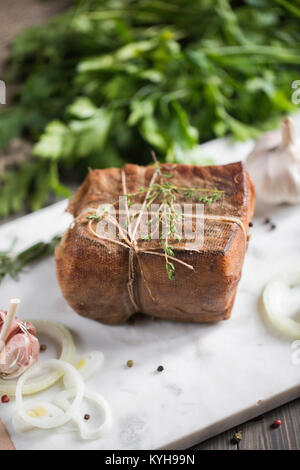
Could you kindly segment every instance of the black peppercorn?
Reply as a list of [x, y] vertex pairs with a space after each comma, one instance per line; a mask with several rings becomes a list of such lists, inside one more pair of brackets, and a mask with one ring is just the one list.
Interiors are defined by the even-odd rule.
[[162, 372], [164, 369], [165, 368], [161, 365], [159, 366], [158, 366], [157, 370], [158, 372]]

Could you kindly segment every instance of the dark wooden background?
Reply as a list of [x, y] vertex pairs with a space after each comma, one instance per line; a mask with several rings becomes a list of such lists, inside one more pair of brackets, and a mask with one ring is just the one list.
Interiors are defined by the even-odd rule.
[[[242, 424], [236, 428], [226, 432], [194, 447], [194, 449], [203, 450], [300, 450], [300, 399], [266, 414], [250, 422]], [[72, 0], [59, 0], [47, 2], [41, 2], [37, 0], [2, 0], [0, 5], [0, 80], [3, 72], [5, 61], [9, 55], [9, 45], [17, 33], [25, 27], [34, 24], [42, 24], [50, 16], [62, 10]], [[234, 444], [232, 441], [235, 432], [242, 432], [243, 438], [239, 444]], [[281, 427], [273, 430], [271, 426], [274, 419], [281, 419], [282, 423]]]
[[[300, 399], [299, 399], [259, 417], [252, 421], [248, 422], [200, 444], [194, 447], [194, 449], [201, 450], [300, 450]], [[232, 443], [232, 438], [236, 432], [241, 432], [243, 437], [242, 441], [238, 444]], [[273, 429], [272, 424], [275, 419], [279, 419], [283, 422], [279, 428]]]

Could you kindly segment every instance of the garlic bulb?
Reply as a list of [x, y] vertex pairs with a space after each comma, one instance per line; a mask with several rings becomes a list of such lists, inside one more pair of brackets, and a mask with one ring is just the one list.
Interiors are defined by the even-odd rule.
[[300, 203], [300, 142], [296, 137], [294, 122], [291, 118], [285, 118], [282, 123], [281, 130], [265, 133], [257, 142], [246, 163], [255, 186], [258, 198], [267, 203], [272, 204], [288, 203], [291, 204]]

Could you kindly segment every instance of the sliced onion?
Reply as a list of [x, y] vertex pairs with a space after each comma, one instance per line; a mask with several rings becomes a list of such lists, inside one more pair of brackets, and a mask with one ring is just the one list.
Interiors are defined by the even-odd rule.
[[[29, 320], [36, 328], [38, 335], [45, 335], [61, 345], [61, 353], [59, 359], [66, 362], [72, 363], [75, 355], [75, 345], [72, 336], [68, 330], [60, 324], [39, 320]], [[27, 382], [23, 389], [23, 395], [31, 395], [42, 391], [54, 385], [63, 375], [58, 368], [54, 371], [49, 373], [46, 377], [44, 376], [33, 378]], [[4, 380], [0, 378], [0, 394], [6, 394], [10, 396], [14, 396], [16, 392], [17, 380]]]
[[[70, 364], [61, 360], [51, 359], [39, 363], [23, 374], [18, 381], [16, 391], [16, 411], [23, 422], [31, 426], [41, 429], [52, 429], [63, 425], [72, 419], [78, 410], [84, 396], [85, 386], [82, 378], [78, 371]], [[49, 368], [49, 367], [56, 368], [60, 372], [60, 376], [65, 374], [69, 375], [69, 379], [72, 383], [73, 388], [72, 391], [74, 398], [72, 404], [70, 404], [62, 415], [52, 416], [32, 417], [27, 415], [27, 408], [23, 401], [23, 388], [28, 378], [40, 369]]]
[[[104, 354], [100, 351], [93, 351], [84, 356], [76, 361], [76, 368], [79, 372], [85, 381], [94, 376], [101, 368], [104, 362]], [[66, 375], [63, 380], [67, 389], [68, 384], [66, 382]]]
[[284, 334], [295, 339], [300, 339], [300, 323], [288, 317], [283, 311], [281, 307], [282, 299], [282, 288], [293, 286], [293, 287], [300, 286], [300, 270], [295, 269], [293, 270], [288, 270], [281, 273], [272, 279], [265, 288], [263, 294], [263, 302], [266, 314], [268, 318], [277, 329]]
[[[86, 389], [83, 397], [95, 404], [104, 414], [104, 422], [95, 429], [89, 429], [88, 425], [84, 423], [82, 414], [78, 411], [74, 414], [72, 419], [78, 426], [80, 435], [82, 439], [89, 440], [94, 440], [98, 439], [111, 429], [112, 421], [112, 417], [111, 410], [108, 404], [104, 398], [100, 394], [90, 391]], [[74, 390], [70, 389], [60, 393], [55, 400], [56, 405], [65, 410], [69, 409], [70, 404], [69, 400], [73, 398], [74, 394]]]
[[[44, 408], [46, 411], [48, 416], [54, 417], [61, 416], [64, 414], [63, 410], [57, 406], [51, 403], [33, 400], [24, 404], [24, 409], [27, 414], [31, 410], [35, 410], [38, 408]], [[12, 422], [14, 429], [18, 432], [26, 432], [34, 429], [34, 426], [24, 421], [16, 410], [13, 415]]]

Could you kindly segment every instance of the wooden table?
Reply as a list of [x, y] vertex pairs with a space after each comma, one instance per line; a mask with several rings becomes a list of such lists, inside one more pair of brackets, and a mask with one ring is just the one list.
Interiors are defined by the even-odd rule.
[[[242, 424], [237, 428], [226, 432], [194, 447], [195, 450], [300, 450], [300, 398], [292, 402], [268, 413], [252, 421]], [[232, 438], [236, 432], [241, 432], [243, 436], [242, 441], [238, 444], [232, 443]], [[274, 419], [279, 419], [283, 422], [279, 428], [273, 429], [272, 426]]]

